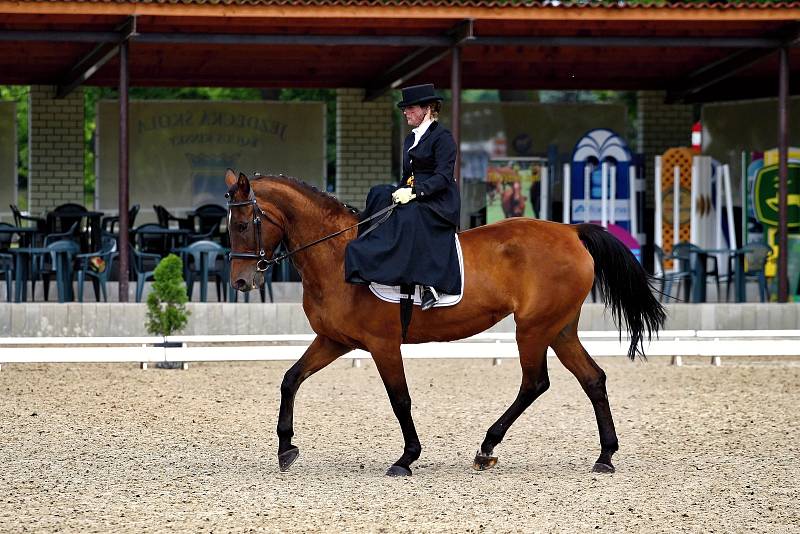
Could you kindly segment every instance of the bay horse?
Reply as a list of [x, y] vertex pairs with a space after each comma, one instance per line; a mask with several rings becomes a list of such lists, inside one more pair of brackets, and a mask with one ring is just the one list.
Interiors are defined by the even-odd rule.
[[[643, 335], [657, 333], [665, 320], [665, 310], [653, 295], [647, 273], [623, 244], [600, 226], [589, 224], [568, 225], [525, 218], [514, 218], [459, 233], [464, 262], [464, 298], [456, 305], [413, 314], [405, 343], [441, 342], [465, 338], [483, 331], [513, 313], [522, 374], [521, 386], [514, 402], [489, 428], [474, 461], [474, 469], [488, 469], [498, 462], [493, 452], [515, 420], [549, 387], [546, 358], [548, 347], [552, 347], [561, 363], [575, 376], [593, 405], [599, 430], [601, 451], [592, 471], [613, 472], [612, 456], [619, 448], [607, 395], [605, 374], [580, 343], [577, 332], [581, 306], [595, 283], [620, 330], [623, 318], [630, 334], [629, 358], [643, 353]], [[283, 376], [277, 431], [279, 469], [287, 471], [300, 452], [292, 443], [294, 398], [302, 382], [354, 348], [370, 351], [405, 439], [403, 453], [385, 474], [392, 476], [411, 476], [410, 465], [420, 457], [421, 446], [411, 414], [411, 403], [401, 355], [401, 329], [398, 306], [373, 297], [367, 286], [346, 283], [344, 273], [345, 245], [356, 236], [357, 212], [327, 194], [297, 180], [282, 176], [258, 176], [252, 180], [229, 169], [225, 178], [228, 189], [228, 225], [231, 247], [231, 285], [243, 292], [259, 287], [279, 242], [292, 251], [336, 232], [343, 233], [293, 254], [293, 262], [302, 278], [304, 311], [317, 338]]]

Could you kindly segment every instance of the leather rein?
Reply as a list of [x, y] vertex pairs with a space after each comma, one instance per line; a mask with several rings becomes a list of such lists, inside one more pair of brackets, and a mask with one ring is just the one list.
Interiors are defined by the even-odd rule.
[[[294, 250], [272, 258], [267, 258], [261, 236], [261, 217], [278, 228], [281, 232], [285, 233], [283, 227], [258, 206], [255, 196], [251, 189], [248, 200], [227, 203], [228, 211], [227, 217], [229, 234], [231, 230], [231, 224], [232, 208], [252, 206], [252, 221], [255, 231], [255, 248], [259, 252], [235, 252], [231, 251], [228, 255], [230, 259], [257, 259], [256, 272], [263, 272], [267, 270], [272, 266], [279, 263], [297, 253], [333, 238], [347, 231], [380, 217], [372, 226], [362, 233], [362, 236], [370, 232], [385, 221], [391, 214], [398, 204], [392, 204], [365, 219], [338, 231], [301, 246]], [[226, 198], [230, 199], [229, 193], [225, 193]]]

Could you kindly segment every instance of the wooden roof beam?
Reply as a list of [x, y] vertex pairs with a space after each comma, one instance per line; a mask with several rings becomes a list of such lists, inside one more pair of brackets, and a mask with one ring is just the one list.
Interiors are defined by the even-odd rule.
[[450, 53], [451, 49], [474, 39], [473, 19], [467, 19], [460, 22], [449, 31], [447, 36], [451, 42], [447, 49], [438, 51], [431, 47], [421, 48], [408, 55], [385, 72], [376, 83], [366, 88], [364, 101], [371, 101], [391, 90], [398, 88], [408, 80], [419, 74], [438, 62]]
[[784, 46], [788, 47], [795, 46], [800, 42], [800, 25], [794, 24], [783, 32], [784, 36], [778, 40], [780, 44], [776, 47], [740, 50], [708, 65], [696, 70], [688, 75], [687, 79], [680, 85], [668, 91], [665, 100], [668, 103], [684, 102], [690, 100], [692, 96], [710, 87], [719, 83], [771, 55]]
[[[190, 32], [147, 32], [130, 35], [131, 40], [138, 43], [157, 44], [275, 45], [352, 46], [439, 47], [448, 47], [452, 45], [452, 36], [394, 35], [259, 34]], [[638, 36], [576, 36], [482, 35], [473, 37], [462, 44], [474, 46], [489, 46], [623, 48], [749, 48], [776, 49], [784, 45], [780, 38], [754, 37], [660, 37]], [[68, 42], [119, 43], [119, 31], [0, 30], [0, 41], [39, 42]]]
[[128, 16], [125, 21], [115, 28], [114, 32], [117, 36], [117, 42], [109, 42], [96, 45], [94, 49], [76, 63], [57, 85], [56, 98], [64, 98], [95, 74], [99, 69], [119, 52], [119, 45], [127, 41], [136, 35], [136, 16]]

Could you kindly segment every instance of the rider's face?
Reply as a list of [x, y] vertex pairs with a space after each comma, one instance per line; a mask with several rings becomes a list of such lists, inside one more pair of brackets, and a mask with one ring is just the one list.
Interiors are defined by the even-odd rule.
[[403, 108], [403, 113], [409, 125], [415, 128], [421, 124], [425, 119], [429, 111], [429, 107], [427, 106], [412, 105]]

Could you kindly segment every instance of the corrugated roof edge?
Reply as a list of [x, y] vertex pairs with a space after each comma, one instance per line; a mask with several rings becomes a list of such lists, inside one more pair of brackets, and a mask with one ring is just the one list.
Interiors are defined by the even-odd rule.
[[379, 7], [389, 6], [394, 7], [484, 7], [492, 8], [509, 7], [586, 8], [641, 9], [663, 8], [674, 9], [800, 9], [800, 1], [768, 0], [739, 1], [735, 2], [719, 1], [696, 1], [672, 2], [664, 0], [588, 0], [411, 0], [19, 0], [18, 3], [55, 3], [164, 4], [205, 5], [209, 4], [255, 6], [312, 6], [317, 7], [332, 6]]

